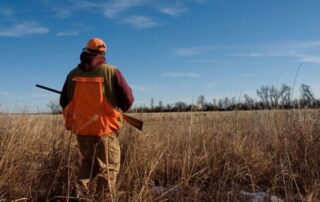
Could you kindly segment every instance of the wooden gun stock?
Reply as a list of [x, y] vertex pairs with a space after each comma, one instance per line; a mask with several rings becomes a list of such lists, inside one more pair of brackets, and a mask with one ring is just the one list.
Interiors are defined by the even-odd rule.
[[127, 115], [123, 113], [122, 112], [123, 119], [128, 123], [138, 129], [141, 130], [143, 129], [143, 121], [137, 119], [133, 117]]
[[[144, 129], [143, 128], [143, 121], [137, 119], [121, 112], [122, 115], [124, 120], [131, 125], [136, 128], [140, 130]], [[54, 92], [60, 94], [61, 94], [61, 91], [56, 90], [48, 87], [37, 84], [36, 83], [36, 87], [41, 88], [48, 91]]]

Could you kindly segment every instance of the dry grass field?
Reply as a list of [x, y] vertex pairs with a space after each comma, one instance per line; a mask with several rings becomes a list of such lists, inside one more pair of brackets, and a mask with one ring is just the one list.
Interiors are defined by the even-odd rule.
[[[318, 110], [275, 111], [227, 112], [195, 113], [139, 114], [133, 115], [145, 121], [145, 129], [141, 132], [129, 126], [124, 127], [119, 137], [122, 150], [122, 164], [117, 183], [117, 187], [120, 193], [115, 201], [250, 201], [243, 193], [251, 194], [258, 193], [268, 196], [276, 196], [284, 201], [314, 201], [319, 198], [320, 186], [320, 114]], [[12, 115], [2, 114], [0, 118], [0, 201], [65, 201], [72, 192], [80, 156], [79, 156], [74, 135], [69, 145], [70, 133], [64, 130], [63, 118], [59, 115]]]

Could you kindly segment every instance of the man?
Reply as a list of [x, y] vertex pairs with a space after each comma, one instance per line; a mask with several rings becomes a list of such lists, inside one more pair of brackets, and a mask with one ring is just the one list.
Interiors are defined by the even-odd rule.
[[104, 193], [109, 192], [113, 193], [115, 187], [116, 179], [120, 166], [120, 149], [117, 137], [118, 131], [122, 125], [122, 120], [121, 111], [125, 112], [130, 108], [134, 100], [131, 89], [119, 70], [115, 67], [106, 63], [106, 59], [105, 55], [107, 48], [106, 44], [99, 38], [93, 38], [88, 41], [86, 46], [80, 56], [81, 63], [69, 73], [63, 88], [60, 99], [60, 104], [63, 108], [64, 117], [67, 129], [72, 131], [76, 136], [82, 158], [81, 165], [79, 169], [79, 178], [76, 191], [80, 194], [86, 194], [89, 190], [89, 184], [94, 179], [97, 192]]

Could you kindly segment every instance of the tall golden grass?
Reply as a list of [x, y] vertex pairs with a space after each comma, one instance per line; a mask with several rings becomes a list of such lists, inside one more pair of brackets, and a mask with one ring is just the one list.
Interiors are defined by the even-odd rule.
[[[141, 132], [129, 126], [124, 127], [119, 137], [122, 150], [122, 164], [117, 183], [119, 194], [117, 201], [241, 201], [239, 195], [240, 191], [253, 192], [265, 192], [279, 197], [286, 201], [301, 201], [319, 198], [320, 186], [320, 115], [319, 110], [303, 110], [279, 111], [268, 111], [192, 113], [178, 113], [136, 114], [135, 116], [145, 121], [145, 129]], [[0, 201], [20, 200], [35, 201], [49, 201], [66, 200], [71, 196], [80, 158], [74, 136], [70, 135], [64, 128], [63, 118], [59, 115], [13, 115], [5, 114], [0, 116]], [[68, 142], [72, 136], [70, 148]]]

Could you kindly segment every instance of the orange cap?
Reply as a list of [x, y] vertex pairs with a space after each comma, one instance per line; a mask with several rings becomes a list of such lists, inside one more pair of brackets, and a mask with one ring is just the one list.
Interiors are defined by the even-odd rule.
[[107, 47], [104, 41], [98, 38], [94, 38], [90, 39], [87, 43], [86, 49], [85, 47], [84, 50], [92, 51], [105, 52], [106, 52]]

